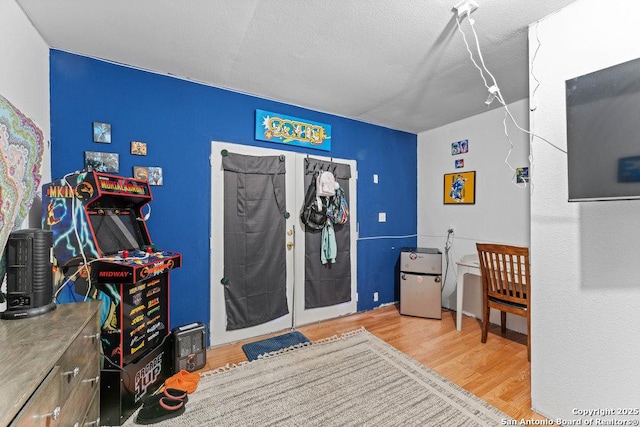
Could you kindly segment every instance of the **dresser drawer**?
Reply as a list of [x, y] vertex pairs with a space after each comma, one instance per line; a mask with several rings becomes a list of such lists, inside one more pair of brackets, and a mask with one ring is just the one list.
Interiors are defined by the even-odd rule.
[[62, 408], [59, 420], [59, 425], [64, 426], [81, 426], [88, 413], [88, 409], [93, 400], [99, 399], [100, 382], [99, 371], [97, 364], [92, 360], [91, 365], [95, 365], [95, 369], [87, 367], [84, 372], [90, 372], [94, 375], [81, 379], [79, 383], [73, 390], [66, 402]]
[[66, 402], [72, 392], [85, 380], [94, 379], [98, 373], [99, 348], [100, 342], [98, 331], [98, 324], [97, 315], [94, 315], [59, 360], [62, 388], [61, 393], [62, 403]]
[[22, 427], [46, 427], [58, 425], [57, 421], [60, 417], [61, 413], [61, 398], [60, 394], [61, 388], [60, 366], [56, 366], [50, 372], [35, 392], [10, 425]]
[[58, 305], [54, 310], [38, 316], [6, 322], [0, 322], [0, 345], [4, 357], [0, 365], [0, 426], [72, 427], [76, 422], [81, 423], [86, 417], [93, 399], [99, 399], [100, 379], [100, 357], [99, 316], [100, 300], [78, 303]]
[[84, 420], [78, 427], [96, 427], [100, 425], [100, 396], [99, 391], [95, 395]]

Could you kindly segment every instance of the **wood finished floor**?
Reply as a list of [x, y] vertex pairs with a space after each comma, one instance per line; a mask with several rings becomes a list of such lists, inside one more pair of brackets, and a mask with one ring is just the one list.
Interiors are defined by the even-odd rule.
[[[462, 331], [458, 332], [455, 327], [455, 312], [442, 309], [442, 320], [427, 319], [400, 315], [397, 306], [393, 305], [319, 323], [296, 328], [312, 341], [340, 334], [362, 327], [386, 342], [517, 420], [524, 419], [546, 419], [531, 410], [530, 387], [530, 365], [527, 359], [526, 336], [509, 330], [502, 337], [498, 326], [492, 324], [486, 344], [480, 343], [481, 325], [479, 320], [463, 316]], [[200, 372], [247, 360], [241, 348], [243, 344], [288, 331], [208, 349], [207, 354], [207, 364]]]

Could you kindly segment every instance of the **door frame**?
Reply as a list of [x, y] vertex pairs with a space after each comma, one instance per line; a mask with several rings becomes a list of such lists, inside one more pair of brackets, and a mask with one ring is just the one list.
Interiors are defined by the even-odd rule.
[[[210, 159], [211, 177], [210, 236], [210, 308], [209, 329], [211, 346], [221, 345], [292, 328], [357, 312], [357, 164], [355, 160], [342, 159], [320, 156], [314, 156], [278, 148], [266, 148], [220, 141], [211, 141], [211, 155]], [[215, 188], [224, 188], [224, 173], [221, 166], [221, 153], [223, 149], [239, 154], [260, 156], [285, 155], [286, 179], [286, 206], [290, 216], [286, 222], [286, 243], [293, 243], [293, 250], [287, 250], [287, 302], [289, 314], [257, 326], [230, 331], [226, 331], [226, 308], [224, 304], [216, 306], [218, 299], [224, 300], [224, 290], [220, 281], [224, 274], [224, 252], [216, 249], [223, 245], [224, 237], [224, 222], [220, 228], [219, 218], [224, 218], [224, 195], [222, 191], [215, 193]], [[305, 244], [305, 234], [299, 215], [306, 191], [304, 184], [304, 158], [337, 163], [349, 164], [351, 168], [351, 177], [349, 181], [349, 205], [351, 269], [351, 301], [333, 306], [304, 310]]]
[[[305, 174], [304, 163], [305, 158], [350, 165], [351, 177], [349, 181], [349, 205], [351, 272], [351, 301], [331, 306], [314, 308], [306, 310], [304, 306], [305, 300], [304, 292], [305, 270], [305, 233], [300, 220], [296, 217], [296, 224], [295, 261], [295, 283], [301, 283], [301, 293], [297, 289], [294, 295], [294, 325], [297, 327], [350, 314], [357, 312], [357, 195], [357, 162], [353, 160], [302, 154], [298, 154], [296, 164], [296, 185], [297, 201], [300, 201], [300, 207], [306, 193], [304, 185], [304, 178]], [[297, 260], [303, 260], [299, 264]]]
[[[225, 149], [232, 152], [245, 155], [254, 155], [273, 156], [285, 155], [286, 179], [286, 189], [290, 185], [295, 187], [295, 173], [287, 172], [292, 168], [295, 172], [295, 162], [296, 158], [284, 150], [277, 150], [217, 141], [211, 141], [211, 190], [210, 225], [210, 315], [209, 324], [210, 342], [212, 346], [222, 344], [229, 343], [290, 328], [293, 321], [293, 285], [295, 278], [293, 270], [293, 251], [286, 251], [286, 286], [287, 304], [289, 313], [280, 317], [259, 325], [230, 331], [226, 330], [226, 308], [224, 304], [224, 288], [220, 281], [224, 274], [224, 250], [214, 250], [224, 245], [224, 221], [215, 221], [224, 217], [224, 191], [214, 192], [216, 188], [224, 188], [224, 174], [221, 163], [221, 150]], [[295, 192], [286, 190], [286, 205], [289, 210], [295, 201]], [[294, 224], [295, 216], [291, 211], [290, 216], [286, 221], [286, 230], [290, 230]], [[222, 306], [214, 304], [220, 299], [223, 301]]]

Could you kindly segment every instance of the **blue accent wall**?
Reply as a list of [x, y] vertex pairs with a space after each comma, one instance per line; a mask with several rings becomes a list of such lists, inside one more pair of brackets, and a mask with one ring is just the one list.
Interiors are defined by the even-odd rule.
[[[332, 125], [332, 148], [330, 152], [291, 147], [292, 151], [339, 158], [356, 159], [360, 178], [357, 185], [359, 234], [362, 239], [358, 241], [358, 312], [400, 299], [397, 290], [397, 264], [401, 246], [416, 246], [416, 237], [397, 236], [415, 236], [417, 228], [417, 139], [416, 135], [174, 78], [51, 49], [50, 62], [51, 120], [51, 166], [53, 180], [84, 167], [84, 151], [118, 152], [120, 156], [120, 175], [131, 176], [133, 166], [161, 166], [164, 173], [164, 185], [153, 187], [152, 214], [147, 226], [156, 247], [183, 253], [183, 267], [171, 272], [171, 325], [176, 326], [198, 321], [209, 324], [210, 302], [209, 282], [210, 176], [209, 156], [213, 140], [278, 149], [281, 145], [254, 140], [255, 109], [263, 109]], [[94, 121], [111, 123], [112, 144], [95, 143], [92, 139], [92, 125]], [[130, 154], [130, 141], [147, 142], [148, 155], [143, 157]], [[378, 222], [378, 212], [386, 212], [387, 222]], [[379, 302], [373, 302], [373, 292], [379, 292]], [[379, 184], [373, 184], [373, 174], [379, 175]]]

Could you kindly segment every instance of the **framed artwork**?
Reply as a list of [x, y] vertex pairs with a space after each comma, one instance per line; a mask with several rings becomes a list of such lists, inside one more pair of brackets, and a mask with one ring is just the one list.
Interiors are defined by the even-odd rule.
[[451, 154], [454, 155], [463, 154], [468, 152], [468, 140], [463, 140], [452, 143], [451, 150]]
[[456, 161], [455, 159], [454, 165], [456, 169], [463, 168], [464, 166], [464, 159], [457, 159]]
[[119, 153], [113, 153], [89, 151], [85, 151], [85, 168], [99, 172], [114, 173], [119, 173]]
[[133, 176], [134, 178], [148, 181], [149, 185], [159, 186], [163, 185], [163, 171], [162, 167], [155, 167], [137, 166], [133, 166]]
[[528, 167], [522, 167], [516, 169], [516, 182], [519, 183], [527, 183], [529, 180], [529, 172]]
[[142, 180], [148, 180], [149, 174], [149, 168], [145, 166], [134, 166], [133, 169], [133, 178], [134, 178]]
[[99, 122], [93, 122], [93, 141], [101, 143], [111, 143], [111, 124], [107, 123]]
[[147, 144], [143, 142], [135, 141], [131, 141], [131, 146], [130, 153], [133, 155], [147, 156]]
[[468, 172], [461, 172], [445, 174], [444, 177], [444, 184], [443, 188], [444, 194], [444, 204], [475, 204], [475, 191], [476, 171], [470, 171]]
[[149, 177], [148, 181], [150, 185], [160, 186], [163, 185], [163, 171], [162, 167], [148, 167], [149, 173]]

